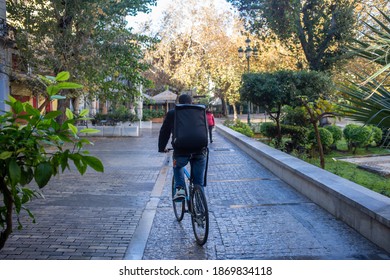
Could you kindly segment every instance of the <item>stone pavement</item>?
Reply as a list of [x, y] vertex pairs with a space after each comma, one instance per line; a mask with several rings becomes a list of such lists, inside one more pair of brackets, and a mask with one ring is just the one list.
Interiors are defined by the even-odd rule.
[[23, 214], [23, 222], [24, 228], [20, 231], [16, 229], [0, 253], [0, 259], [97, 259], [123, 259], [129, 244], [132, 239], [150, 197], [151, 193], [167, 155], [157, 153], [156, 131], [144, 130], [141, 137], [105, 138], [92, 138], [96, 145], [87, 147], [93, 155], [97, 155], [102, 161], [105, 167], [105, 173], [99, 173], [89, 170], [83, 177], [74, 171], [65, 173], [54, 179], [42, 190], [45, 198], [33, 201], [29, 206], [36, 218], [36, 224], [32, 224]]
[[386, 177], [390, 177], [390, 155], [382, 155], [380, 156], [368, 156], [354, 157], [338, 158], [338, 160], [346, 161], [352, 163], [356, 164], [358, 167], [383, 176]]
[[206, 190], [209, 205], [211, 226], [208, 243], [202, 247], [196, 246], [188, 214], [180, 224], [175, 219], [171, 204], [170, 191], [172, 171], [169, 155], [157, 153], [157, 139], [159, 124], [151, 130], [143, 129], [141, 137], [133, 138], [94, 138], [95, 146], [88, 148], [92, 154], [102, 159], [106, 169], [104, 174], [88, 171], [83, 177], [74, 172], [68, 172], [53, 180], [43, 190], [46, 199], [34, 200], [29, 206], [33, 211], [38, 221], [34, 224], [22, 217], [24, 227], [22, 231], [15, 230], [5, 247], [0, 253], [0, 259], [157, 259], [218, 259], [390, 259], [390, 254], [385, 252], [350, 228], [305, 198], [221, 136], [215, 133], [215, 142], [211, 144], [208, 183]]

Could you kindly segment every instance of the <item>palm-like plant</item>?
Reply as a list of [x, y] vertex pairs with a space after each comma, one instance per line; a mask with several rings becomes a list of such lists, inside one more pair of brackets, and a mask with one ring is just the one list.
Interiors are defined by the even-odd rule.
[[370, 32], [367, 32], [362, 40], [356, 40], [356, 45], [350, 47], [352, 53], [356, 55], [371, 61], [381, 66], [380, 69], [373, 74], [364, 76], [360, 75], [359, 76], [363, 82], [361, 83], [352, 82], [348, 85], [339, 86], [341, 91], [349, 102], [343, 106], [345, 114], [351, 118], [369, 124], [373, 124], [387, 131], [387, 138], [390, 134], [390, 94], [389, 87], [386, 83], [390, 76], [390, 18], [382, 12], [383, 20], [377, 18], [372, 15], [373, 20], [377, 23], [377, 26], [367, 24]]
[[343, 105], [343, 113], [350, 118], [368, 124], [373, 124], [386, 130], [390, 128], [390, 91], [383, 85], [378, 82], [375, 79], [371, 81], [366, 81], [364, 85], [351, 81], [349, 85], [340, 85], [339, 87], [345, 97], [349, 102]]

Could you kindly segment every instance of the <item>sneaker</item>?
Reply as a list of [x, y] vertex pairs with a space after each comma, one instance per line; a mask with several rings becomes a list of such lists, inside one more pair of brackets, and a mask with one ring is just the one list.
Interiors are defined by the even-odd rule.
[[180, 201], [185, 199], [185, 190], [182, 188], [178, 188], [176, 191], [176, 192], [173, 198], [174, 201]]

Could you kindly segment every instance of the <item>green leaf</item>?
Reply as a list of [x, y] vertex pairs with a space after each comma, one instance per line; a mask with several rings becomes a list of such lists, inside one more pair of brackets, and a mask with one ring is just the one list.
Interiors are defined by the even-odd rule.
[[52, 111], [48, 113], [43, 117], [46, 119], [53, 119], [57, 117], [63, 113], [60, 111]]
[[56, 81], [65, 81], [69, 79], [70, 77], [70, 73], [65, 71], [58, 73], [56, 77], [55, 78]]
[[69, 108], [66, 108], [66, 112], [64, 113], [66, 113], [66, 117], [70, 120], [74, 118], [74, 116], [72, 112]]
[[88, 165], [96, 171], [100, 172], [104, 172], [104, 167], [102, 163], [98, 158], [90, 156], [83, 156], [82, 159], [82, 161]]
[[21, 198], [17, 195], [17, 190], [16, 192], [13, 196], [13, 197], [15, 208], [16, 213], [19, 214], [22, 206], [22, 202]]
[[31, 167], [26, 167], [28, 168], [22, 169], [21, 178], [20, 184], [23, 186], [29, 184], [32, 180], [34, 176], [33, 175], [33, 171]]
[[31, 115], [36, 117], [40, 116], [40, 111], [38, 109], [34, 108], [30, 105], [28, 104], [25, 108], [27, 113]]
[[77, 127], [72, 124], [70, 124], [69, 122], [68, 127], [72, 132], [74, 135], [77, 135], [78, 130]]
[[17, 100], [13, 97], [12, 96], [8, 96], [10, 104], [11, 103], [15, 103]]
[[12, 107], [15, 113], [18, 114], [22, 112], [23, 110], [24, 112], [24, 109], [23, 104], [19, 101], [18, 101], [14, 103]]
[[57, 100], [62, 99], [62, 100], [67, 98], [64, 96], [58, 95], [54, 95], [50, 97], [50, 100]]
[[27, 212], [29, 216], [32, 220], [33, 223], [36, 223], [35, 217], [31, 211], [31, 210], [28, 209], [23, 207], [23, 209]]
[[35, 175], [34, 177], [36, 182], [40, 188], [43, 188], [49, 181], [53, 173], [53, 170], [51, 164], [48, 162], [41, 162], [37, 167], [35, 171]]
[[17, 162], [15, 158], [13, 158], [10, 160], [9, 167], [9, 174], [11, 181], [12, 185], [14, 186], [18, 183], [20, 182], [21, 178], [21, 169]]
[[3, 160], [11, 157], [12, 156], [12, 152], [6, 151], [5, 151], [1, 153], [0, 156], [0, 160]]
[[84, 117], [84, 116], [88, 115], [89, 111], [88, 109], [84, 109], [80, 112], [79, 116], [80, 114], [80, 117]]
[[81, 175], [83, 175], [85, 172], [87, 168], [87, 164], [86, 164], [83, 162], [80, 154], [71, 154], [70, 153], [69, 158], [72, 159], [76, 167]]
[[81, 128], [80, 133], [89, 133], [91, 134], [100, 132], [100, 130], [96, 129], [88, 128], [84, 128], [86, 129], [82, 129]]
[[87, 169], [88, 165], [83, 163], [82, 161], [78, 162], [81, 164], [77, 165], [78, 170], [82, 176], [83, 175], [84, 175]]
[[60, 90], [65, 89], [76, 89], [83, 88], [83, 86], [79, 84], [75, 83], [67, 82], [62, 82], [57, 85]]
[[40, 80], [41, 80], [46, 84], [48, 84], [52, 82], [46, 77], [42, 75], [38, 75], [40, 74], [37, 75]]
[[67, 167], [69, 170], [68, 160], [69, 150], [67, 150], [61, 155], [60, 162], [62, 172], [64, 172]]
[[61, 90], [58, 85], [51, 85], [49, 86], [48, 86], [46, 90], [50, 97], [51, 96], [52, 96], [56, 94]]
[[36, 197], [36, 196], [33, 190], [32, 190], [28, 188], [22, 188], [21, 191], [23, 195], [22, 196], [22, 204], [26, 203], [31, 200], [32, 197]]
[[52, 83], [55, 82], [55, 77], [54, 76], [50, 76], [48, 75], [42, 78], [48, 82], [48, 83]]

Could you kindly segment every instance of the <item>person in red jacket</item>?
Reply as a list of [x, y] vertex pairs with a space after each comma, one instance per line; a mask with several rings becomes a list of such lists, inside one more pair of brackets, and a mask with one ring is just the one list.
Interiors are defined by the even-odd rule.
[[215, 122], [213, 113], [209, 110], [207, 110], [206, 113], [207, 120], [208, 124], [209, 132], [210, 143], [213, 143], [212, 136], [212, 130], [215, 125]]

